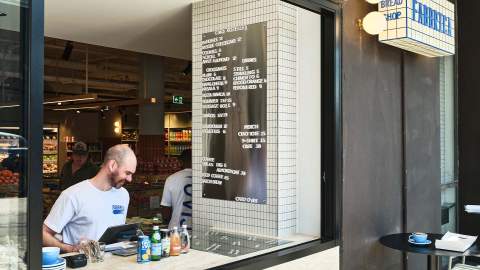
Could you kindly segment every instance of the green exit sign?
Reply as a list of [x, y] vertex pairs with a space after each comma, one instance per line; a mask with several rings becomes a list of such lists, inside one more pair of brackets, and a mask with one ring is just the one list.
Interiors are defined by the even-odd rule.
[[183, 97], [181, 96], [173, 96], [172, 103], [175, 104], [183, 104]]

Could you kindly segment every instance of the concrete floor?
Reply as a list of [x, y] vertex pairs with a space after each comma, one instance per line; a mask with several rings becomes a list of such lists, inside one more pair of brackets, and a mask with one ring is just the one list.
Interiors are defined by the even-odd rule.
[[311, 269], [334, 270], [339, 270], [339, 246], [331, 249], [295, 260], [282, 264], [272, 267], [266, 269], [271, 270], [289, 270], [296, 269], [294, 270]]

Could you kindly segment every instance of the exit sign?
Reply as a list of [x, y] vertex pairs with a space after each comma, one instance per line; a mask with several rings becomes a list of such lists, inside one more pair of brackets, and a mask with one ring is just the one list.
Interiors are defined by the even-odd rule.
[[172, 103], [175, 104], [183, 104], [183, 97], [181, 96], [173, 96]]

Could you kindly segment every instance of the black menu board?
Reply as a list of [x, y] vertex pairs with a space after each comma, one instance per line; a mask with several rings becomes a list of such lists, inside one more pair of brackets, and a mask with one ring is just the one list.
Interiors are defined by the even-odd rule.
[[202, 108], [203, 112], [202, 127], [203, 150], [202, 155], [202, 197], [260, 204], [265, 204], [267, 196], [266, 184], [267, 144], [267, 62], [267, 26], [264, 22], [202, 34]]

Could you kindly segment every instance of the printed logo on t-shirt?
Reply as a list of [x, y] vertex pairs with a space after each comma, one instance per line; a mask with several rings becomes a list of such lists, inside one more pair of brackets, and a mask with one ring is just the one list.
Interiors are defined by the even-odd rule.
[[125, 206], [119, 205], [112, 205], [112, 210], [113, 214], [123, 214], [125, 210], [124, 207]]

